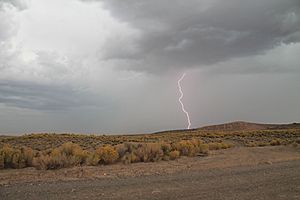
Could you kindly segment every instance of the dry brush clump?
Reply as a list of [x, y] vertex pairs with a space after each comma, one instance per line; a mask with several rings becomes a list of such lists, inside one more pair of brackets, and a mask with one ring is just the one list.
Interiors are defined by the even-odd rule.
[[300, 136], [300, 129], [288, 129], [266, 130], [248, 130], [230, 131], [200, 130], [185, 131], [170, 131], [152, 134], [126, 135], [93, 135], [71, 134], [59, 134], [51, 133], [31, 134], [19, 136], [0, 136], [0, 149], [5, 144], [9, 144], [13, 147], [19, 149], [23, 146], [29, 147], [36, 151], [43, 151], [60, 147], [63, 144], [67, 142], [72, 142], [80, 145], [85, 150], [95, 149], [100, 146], [106, 145], [110, 145], [114, 146], [119, 144], [128, 143], [157, 143], [163, 141], [170, 144], [178, 141], [187, 140], [191, 140], [195, 138], [203, 140], [205, 143], [216, 142], [220, 140], [231, 141], [236, 144], [244, 146], [249, 146], [248, 144], [253, 141], [258, 143], [260, 146], [267, 145], [271, 145], [269, 141], [279, 139], [283, 142], [279, 145], [293, 144]]
[[[198, 154], [203, 154], [207, 155], [210, 148], [211, 148], [211, 144], [205, 144], [202, 140], [196, 139], [189, 140], [183, 140], [170, 143], [166, 142], [144, 143], [128, 142], [115, 145], [102, 145], [93, 149], [85, 150], [78, 144], [71, 142], [64, 143], [58, 147], [41, 151], [31, 150], [33, 149], [25, 147], [19, 148], [13, 148], [8, 145], [4, 145], [0, 150], [0, 169], [9, 168], [21, 168], [33, 166], [38, 169], [48, 170], [49, 169], [56, 169], [77, 166], [88, 165], [92, 166], [112, 164], [116, 162], [122, 162], [125, 164], [140, 162], [156, 162], [162, 160], [174, 160], [182, 156], [195, 156]], [[230, 146], [226, 146], [227, 149]]]
[[153, 162], [161, 160], [164, 158], [164, 151], [161, 147], [166, 148], [160, 143], [126, 143], [122, 144], [116, 145], [116, 149], [119, 155], [119, 160], [126, 164], [138, 162]]
[[70, 142], [66, 142], [68, 143], [65, 143], [59, 147], [52, 150], [51, 153], [39, 153], [39, 157], [38, 155], [34, 160], [34, 166], [39, 169], [55, 169], [81, 165], [85, 163], [88, 156], [88, 151], [82, 150], [82, 148], [77, 144]]
[[180, 152], [176, 150], [174, 150], [170, 152], [169, 155], [170, 160], [174, 160], [180, 157]]
[[31, 148], [23, 147], [20, 149], [15, 149], [13, 148], [9, 145], [4, 145], [0, 150], [0, 169], [9, 168], [22, 168], [30, 166], [34, 165], [33, 164], [33, 160], [34, 154], [32, 149]]
[[97, 155], [99, 159], [98, 163], [101, 164], [111, 164], [115, 162], [116, 162], [119, 157], [119, 155], [115, 148], [114, 148], [110, 145], [105, 145], [107, 146], [99, 147], [96, 151], [96, 157]]
[[193, 139], [191, 140], [183, 140], [172, 144], [173, 150], [176, 150], [180, 152], [180, 155], [185, 156], [194, 156], [200, 153], [201, 154], [208, 154], [208, 149], [209, 151], [208, 145], [203, 142], [202, 140]]
[[272, 139], [274, 140], [270, 141], [270, 145], [273, 146], [275, 146], [280, 145], [284, 143], [282, 139]]
[[175, 131], [152, 134], [128, 135], [89, 135], [67, 134], [32, 134], [20, 136], [0, 136], [0, 168], [20, 168], [33, 166], [39, 169], [53, 169], [83, 165], [96, 165], [111, 164], [117, 162], [129, 163], [142, 162], [154, 162], [162, 160], [172, 160], [182, 156], [187, 156], [206, 155], [211, 150], [216, 150], [229, 148], [233, 146], [222, 141], [227, 141], [244, 146], [257, 146], [286, 145], [299, 146], [300, 142], [300, 129], [288, 130], [235, 131], [224, 132], [220, 131], [204, 131], [198, 130], [188, 131]]
[[249, 147], [258, 147], [269, 146], [273, 146], [284, 145], [291, 144], [295, 143], [295, 141], [291, 142], [288, 142], [284, 140], [279, 138], [275, 138], [270, 141], [266, 140], [268, 141], [250, 141], [246, 143], [246, 146]]
[[230, 148], [234, 145], [223, 142], [211, 142], [213, 143], [208, 143], [208, 146], [209, 150], [217, 150]]

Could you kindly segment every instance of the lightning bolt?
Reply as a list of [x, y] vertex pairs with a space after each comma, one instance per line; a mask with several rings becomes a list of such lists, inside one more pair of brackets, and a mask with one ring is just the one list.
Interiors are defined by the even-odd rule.
[[184, 113], [185, 113], [187, 120], [188, 124], [187, 129], [190, 129], [191, 123], [190, 119], [189, 114], [185, 109], [184, 105], [182, 101], [183, 96], [184, 96], [181, 85], [181, 82], [184, 78], [186, 74], [187, 73], [183, 73], [183, 75], [181, 77], [178, 81], [178, 89], [180, 93], [180, 96], [178, 100], [181, 105], [181, 108]]

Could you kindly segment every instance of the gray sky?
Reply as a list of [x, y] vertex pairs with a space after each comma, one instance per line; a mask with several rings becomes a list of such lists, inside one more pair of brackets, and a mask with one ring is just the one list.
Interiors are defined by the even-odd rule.
[[112, 133], [129, 133], [152, 132], [169, 129], [182, 129], [187, 127], [187, 121], [178, 101], [179, 94], [176, 82], [184, 72], [186, 76], [182, 83], [184, 94], [183, 102], [191, 117], [192, 127], [238, 120], [261, 122], [279, 123], [300, 121], [300, 0], [294, 0], [172, 0], [50, 0], [0, 0], [0, 133], [59, 132]]

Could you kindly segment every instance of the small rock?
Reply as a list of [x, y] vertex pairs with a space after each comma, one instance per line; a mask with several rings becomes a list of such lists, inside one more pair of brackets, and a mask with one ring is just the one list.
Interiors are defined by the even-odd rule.
[[203, 153], [199, 153], [195, 156], [202, 157], [206, 157], [208, 155]]
[[274, 164], [270, 161], [266, 161], [265, 163], [270, 165]]
[[162, 191], [158, 190], [154, 190], [153, 189], [152, 194], [160, 193]]
[[72, 189], [71, 192], [74, 192], [75, 190], [76, 189]]

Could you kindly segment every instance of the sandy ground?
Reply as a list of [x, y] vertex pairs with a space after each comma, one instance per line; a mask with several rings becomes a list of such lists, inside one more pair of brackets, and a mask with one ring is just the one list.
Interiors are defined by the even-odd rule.
[[235, 148], [213, 152], [207, 157], [182, 158], [175, 161], [163, 161], [155, 163], [139, 163], [128, 165], [118, 164], [107, 166], [74, 168], [49, 171], [41, 171], [30, 168], [18, 170], [4, 170], [0, 171], [0, 199], [121, 199], [300, 199], [300, 148], [281, 146], [271, 147]]

